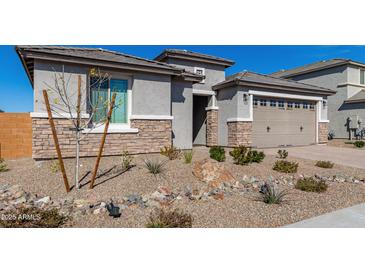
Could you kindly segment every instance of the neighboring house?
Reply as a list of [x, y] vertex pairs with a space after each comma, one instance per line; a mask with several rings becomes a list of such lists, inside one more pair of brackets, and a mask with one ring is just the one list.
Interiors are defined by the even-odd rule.
[[335, 138], [353, 138], [358, 129], [364, 128], [365, 118], [365, 64], [347, 59], [330, 59], [332, 60], [322, 61], [292, 69], [284, 70], [273, 73], [272, 76], [295, 80], [304, 83], [311, 84], [331, 89], [337, 91], [336, 95], [332, 96], [328, 98], [328, 117], [330, 121], [329, 126], [330, 130], [334, 130]]
[[[233, 61], [213, 56], [182, 50], [166, 50], [153, 60], [149, 60], [117, 52], [100, 49], [47, 46], [17, 46], [16, 50], [22, 62], [34, 89], [34, 110], [31, 114], [33, 123], [33, 158], [38, 159], [52, 158], [56, 156], [41, 91], [54, 83], [54, 71], [65, 71], [66, 77], [70, 77], [69, 89], [75, 91], [77, 87], [77, 77], [80, 75], [90, 98], [93, 99], [93, 90], [89, 88], [90, 69], [97, 68], [112, 76], [105, 90], [117, 90], [125, 95], [123, 102], [114, 112], [104, 150], [104, 155], [117, 155], [126, 150], [133, 154], [142, 153], [159, 152], [162, 147], [172, 145], [182, 149], [191, 149], [193, 145], [201, 145], [212, 146], [219, 145], [232, 147], [242, 145], [261, 147], [269, 147], [323, 143], [327, 141], [327, 109], [321, 105], [328, 96], [336, 93], [329, 89], [249, 72], [238, 73], [229, 77], [225, 77], [225, 69], [233, 65]], [[61, 149], [65, 158], [74, 156], [74, 141], [70, 139], [72, 133], [69, 121], [55, 115]], [[81, 156], [93, 156], [97, 154], [103, 128], [96, 128], [81, 142]], [[82, 107], [82, 114], [85, 120], [88, 116], [88, 107], [85, 103]]]

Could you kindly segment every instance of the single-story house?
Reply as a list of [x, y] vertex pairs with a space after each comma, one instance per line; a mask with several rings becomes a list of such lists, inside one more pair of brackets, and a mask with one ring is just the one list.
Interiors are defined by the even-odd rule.
[[[68, 80], [68, 88], [75, 94], [77, 87], [77, 80], [80, 75], [89, 98], [93, 99], [93, 90], [90, 86], [90, 71], [94, 67], [111, 75], [105, 87], [109, 99], [112, 90], [116, 90], [124, 96], [123, 104], [115, 110], [108, 133], [104, 150], [104, 155], [117, 155], [126, 150], [133, 154], [159, 152], [162, 147], [173, 145], [181, 149], [190, 149], [195, 145], [234, 147], [240, 145], [259, 147], [273, 147], [322, 143], [327, 141], [328, 122], [326, 101], [328, 96], [336, 93], [331, 89], [246, 71], [226, 77], [225, 69], [235, 64], [232, 60], [184, 50], [165, 50], [153, 60], [146, 59], [108, 50], [92, 48], [79, 48], [52, 46], [17, 46], [16, 50], [23, 64], [34, 90], [34, 110], [31, 114], [33, 133], [33, 158], [38, 159], [52, 158], [56, 156], [46, 111], [41, 91], [54, 84], [54, 72], [62, 72]], [[74, 141], [70, 136], [75, 133], [70, 129], [70, 122], [61, 115], [54, 115], [63, 157], [74, 157]], [[90, 131], [81, 144], [81, 156], [95, 156], [98, 150], [103, 128], [98, 127]], [[87, 119], [89, 115], [87, 101], [82, 106], [82, 118]]]
[[334, 132], [336, 138], [353, 138], [358, 129], [363, 129], [365, 121], [365, 64], [360, 62], [355, 61], [348, 59], [329, 59], [291, 69], [276, 72], [270, 75], [286, 79], [291, 79], [302, 83], [311, 84], [331, 89], [337, 91], [336, 94], [328, 98], [328, 117], [330, 121], [329, 125], [329, 129]]

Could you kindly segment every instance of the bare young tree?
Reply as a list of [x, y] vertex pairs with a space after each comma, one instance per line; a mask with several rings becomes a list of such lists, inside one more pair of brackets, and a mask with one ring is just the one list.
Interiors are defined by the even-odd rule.
[[[80, 188], [79, 180], [80, 152], [80, 144], [83, 139], [87, 137], [91, 130], [104, 125], [107, 119], [107, 110], [110, 102], [109, 101], [107, 90], [103, 88], [110, 78], [109, 74], [100, 72], [100, 70], [94, 68], [89, 71], [90, 81], [89, 85], [83, 82], [80, 75], [76, 76], [70, 73], [66, 77], [64, 65], [60, 71], [53, 70], [53, 84], [45, 83], [47, 87], [47, 92], [51, 98], [50, 105], [52, 113], [61, 118], [69, 120], [71, 125], [70, 131], [74, 131], [75, 145], [75, 176], [74, 180], [76, 189]], [[77, 77], [77, 89], [70, 88], [70, 82], [75, 80]]]

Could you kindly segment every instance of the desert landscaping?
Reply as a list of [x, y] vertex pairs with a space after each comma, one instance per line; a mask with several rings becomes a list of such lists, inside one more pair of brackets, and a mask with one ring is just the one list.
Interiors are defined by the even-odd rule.
[[[145, 227], [157, 208], [169, 211], [176, 209], [191, 217], [191, 227], [278, 227], [342, 208], [365, 202], [365, 170], [335, 164], [332, 168], [317, 167], [315, 161], [286, 156], [284, 161], [297, 163], [297, 171], [292, 173], [284, 173], [273, 170], [274, 163], [281, 160], [279, 155], [266, 155], [262, 161], [242, 165], [234, 163], [233, 158], [229, 153], [230, 149], [225, 149], [225, 161], [217, 161], [209, 157], [209, 149], [205, 147], [195, 147], [192, 154], [192, 161], [186, 160], [187, 154], [181, 152], [173, 156], [173, 161], [161, 154], [149, 154], [129, 156], [129, 168], [124, 168], [123, 160], [121, 156], [106, 157], [102, 158], [94, 188], [90, 190], [89, 185], [95, 158], [82, 158], [80, 163], [81, 189], [73, 189], [67, 195], [64, 188], [61, 174], [57, 167], [57, 161], [35, 161], [30, 158], [7, 161], [7, 171], [0, 173], [0, 210], [1, 214], [20, 208], [56, 209], [66, 219], [60, 226], [65, 227]], [[295, 185], [300, 178], [312, 178], [317, 182], [322, 182], [326, 185], [325, 189], [302, 191]], [[117, 218], [110, 217], [107, 207], [110, 202], [119, 207], [121, 216]], [[65, 163], [68, 176], [72, 178], [74, 170], [74, 159], [66, 159]], [[147, 162], [160, 164], [161, 171], [154, 175], [147, 167]], [[266, 186], [272, 186], [274, 200], [264, 201]]]

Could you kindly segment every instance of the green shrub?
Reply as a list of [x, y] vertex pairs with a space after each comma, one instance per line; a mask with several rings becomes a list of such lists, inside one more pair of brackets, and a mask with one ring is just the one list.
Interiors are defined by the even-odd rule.
[[277, 154], [278, 154], [277, 158], [284, 159], [286, 159], [288, 156], [288, 152], [285, 150], [278, 150]]
[[67, 219], [65, 216], [61, 215], [57, 209], [46, 210], [35, 208], [21, 208], [19, 209], [5, 212], [3, 213], [9, 216], [14, 216], [14, 218], [7, 219], [2, 217], [0, 220], [0, 227], [9, 228], [56, 228], [61, 226], [66, 223]]
[[193, 151], [191, 150], [190, 151], [186, 151], [182, 154], [184, 155], [184, 160], [186, 164], [190, 164], [192, 161], [193, 155]]
[[211, 158], [219, 162], [224, 162], [226, 157], [225, 156], [225, 151], [223, 147], [217, 146], [213, 146], [215, 147], [211, 147], [209, 151], [210, 155], [210, 159]]
[[309, 178], [302, 178], [298, 180], [295, 186], [295, 188], [303, 191], [310, 192], [318, 192], [318, 193], [326, 191], [328, 186], [327, 185], [324, 181], [320, 180], [322, 181], [317, 180], [312, 177], [307, 177]]
[[181, 151], [173, 146], [166, 146], [162, 149], [161, 149], [160, 153], [165, 156], [169, 158], [169, 160], [174, 160], [179, 158], [181, 153]]
[[282, 204], [280, 203], [284, 202], [284, 197], [287, 196], [287, 192], [283, 190], [283, 191], [278, 190], [275, 186], [271, 184], [266, 183], [261, 187], [262, 201], [268, 204]]
[[0, 158], [0, 172], [4, 172], [9, 170], [5, 161], [3, 158]]
[[154, 175], [163, 173], [164, 171], [164, 167], [166, 163], [167, 162], [160, 162], [152, 160], [145, 160], [144, 162], [146, 167], [150, 173], [154, 174]]
[[335, 164], [329, 161], [317, 161], [315, 165], [318, 167], [325, 168], [333, 168], [334, 165]]
[[284, 160], [279, 160], [277, 161], [276, 161], [273, 167], [273, 170], [285, 173], [296, 173], [298, 168], [299, 164], [295, 162], [292, 162]]
[[52, 162], [50, 166], [51, 173], [55, 174], [59, 172], [60, 172], [61, 168], [60, 167], [59, 161], [57, 160], [56, 160]]
[[127, 152], [129, 151], [124, 151], [121, 157], [122, 163], [122, 168], [126, 170], [132, 167], [132, 165], [133, 157]]
[[244, 146], [240, 146], [238, 147], [233, 149], [230, 153], [230, 154], [233, 158], [235, 164], [244, 165], [246, 165], [253, 162], [260, 163], [265, 158], [265, 154], [263, 152], [259, 152], [250, 148], [248, 148]]
[[151, 213], [149, 218], [149, 222], [146, 225], [147, 228], [190, 228], [192, 227], [193, 219], [191, 215], [187, 213], [185, 213], [177, 209], [171, 210], [157, 209]]
[[353, 143], [355, 147], [360, 148], [364, 147], [365, 146], [365, 142], [363, 141], [356, 141]]

